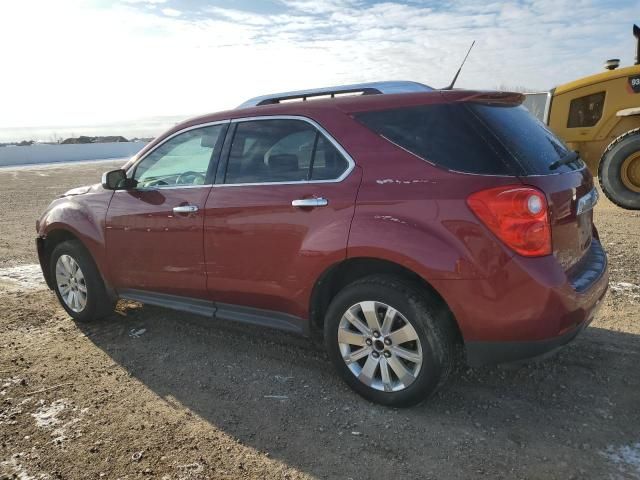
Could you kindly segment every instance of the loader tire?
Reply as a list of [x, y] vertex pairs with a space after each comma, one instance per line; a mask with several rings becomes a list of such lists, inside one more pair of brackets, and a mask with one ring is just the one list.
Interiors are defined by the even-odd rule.
[[606, 148], [599, 165], [598, 174], [601, 187], [606, 196], [615, 204], [625, 209], [632, 210], [640, 210], [640, 128], [629, 131], [618, 137]]

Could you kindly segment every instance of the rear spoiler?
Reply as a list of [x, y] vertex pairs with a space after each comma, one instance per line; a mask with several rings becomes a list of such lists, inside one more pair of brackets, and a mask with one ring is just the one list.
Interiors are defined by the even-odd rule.
[[458, 102], [468, 102], [479, 103], [488, 105], [509, 106], [517, 106], [522, 104], [525, 99], [525, 95], [517, 92], [496, 92], [488, 91], [486, 92], [475, 92], [467, 96], [457, 99]]

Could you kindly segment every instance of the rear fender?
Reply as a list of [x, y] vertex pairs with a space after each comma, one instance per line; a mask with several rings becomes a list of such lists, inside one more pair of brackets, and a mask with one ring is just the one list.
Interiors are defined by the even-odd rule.
[[493, 275], [514, 256], [486, 230], [469, 211], [464, 218], [448, 220], [418, 221], [415, 217], [403, 216], [398, 213], [382, 211], [374, 207], [358, 207], [352, 225], [347, 252], [347, 258], [365, 257], [382, 259], [398, 264], [414, 272], [430, 283], [436, 280], [487, 278]]

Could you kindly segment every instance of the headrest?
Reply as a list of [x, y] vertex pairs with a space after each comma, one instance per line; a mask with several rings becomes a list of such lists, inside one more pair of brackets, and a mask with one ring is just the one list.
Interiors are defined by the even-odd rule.
[[284, 172], [293, 172], [299, 169], [298, 157], [294, 154], [274, 154], [269, 157], [268, 161], [268, 165], [271, 171]]
[[206, 148], [215, 148], [219, 135], [217, 134], [210, 134], [206, 133], [208, 134], [203, 135], [201, 139], [201, 147]]

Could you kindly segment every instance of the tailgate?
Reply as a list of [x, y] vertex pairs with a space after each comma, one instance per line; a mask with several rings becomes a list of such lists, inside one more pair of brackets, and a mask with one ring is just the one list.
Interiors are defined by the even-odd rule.
[[554, 254], [566, 271], [578, 262], [588, 250], [591, 244], [593, 233], [593, 206], [597, 198], [592, 176], [585, 167], [579, 170], [558, 174], [522, 177], [523, 183], [534, 186], [545, 192], [549, 203], [549, 212], [552, 231], [552, 242]]

